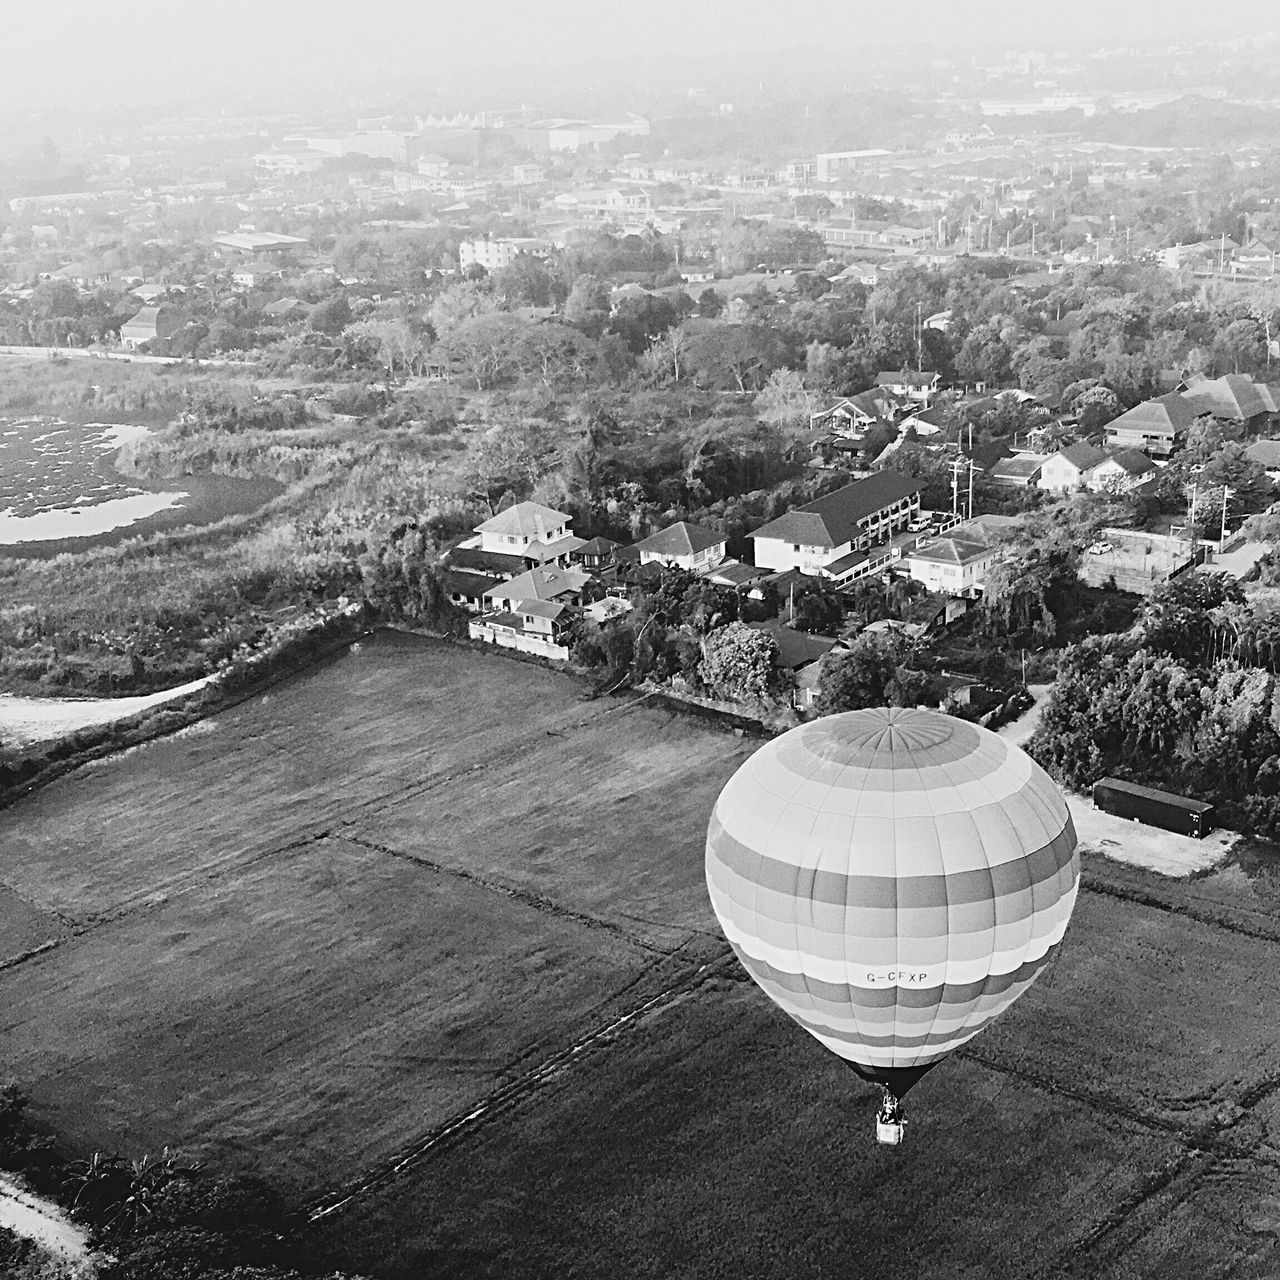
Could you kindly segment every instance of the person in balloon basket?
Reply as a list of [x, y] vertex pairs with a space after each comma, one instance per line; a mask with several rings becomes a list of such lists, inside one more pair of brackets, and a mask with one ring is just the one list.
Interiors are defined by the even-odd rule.
[[890, 1092], [886, 1089], [878, 1111], [877, 1118], [878, 1123], [888, 1125], [901, 1125], [905, 1122], [902, 1117], [902, 1109], [900, 1101]]

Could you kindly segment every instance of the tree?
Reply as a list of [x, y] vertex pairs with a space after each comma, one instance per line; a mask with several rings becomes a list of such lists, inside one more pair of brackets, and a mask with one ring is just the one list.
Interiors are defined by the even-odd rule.
[[517, 370], [517, 352], [526, 329], [526, 323], [508, 313], [476, 314], [459, 322], [441, 342], [440, 348], [447, 360], [458, 365], [475, 383], [477, 390], [486, 390], [510, 375]]
[[804, 582], [796, 584], [788, 602], [794, 609], [792, 624], [798, 629], [811, 633], [837, 634], [844, 620], [844, 607], [840, 594], [829, 580], [819, 577], [807, 577]]
[[808, 427], [814, 408], [814, 397], [807, 389], [800, 374], [792, 370], [783, 368], [774, 371], [758, 397], [755, 406], [757, 415], [765, 424], [782, 429], [796, 429]]
[[702, 679], [715, 696], [741, 702], [762, 702], [776, 694], [783, 685], [783, 673], [779, 666], [779, 652], [777, 642], [767, 631], [738, 622], [733, 622], [710, 633], [702, 644], [703, 654], [699, 670]]
[[1096, 385], [1080, 393], [1075, 399], [1072, 405], [1073, 412], [1078, 416], [1079, 429], [1083, 435], [1090, 435], [1099, 430], [1118, 416], [1120, 409], [1119, 401], [1114, 391], [1103, 385]]
[[578, 329], [590, 338], [599, 338], [609, 318], [609, 303], [608, 290], [599, 279], [591, 275], [581, 275], [576, 278], [564, 304], [563, 316], [566, 323]]
[[438, 338], [445, 340], [469, 319], [490, 314], [498, 310], [497, 300], [491, 292], [475, 283], [464, 282], [449, 287], [440, 293], [431, 305], [429, 316], [431, 325]]
[[680, 315], [675, 305], [665, 297], [649, 294], [642, 294], [632, 297], [623, 297], [609, 321], [609, 330], [623, 338], [631, 352], [639, 357], [651, 343], [679, 322]]
[[863, 632], [848, 649], [834, 649], [824, 656], [821, 663], [815, 711], [820, 716], [853, 710], [885, 706], [888, 702], [889, 688], [897, 673], [898, 657], [894, 644]]
[[1225, 607], [1244, 603], [1244, 592], [1238, 581], [1224, 573], [1191, 572], [1161, 584], [1146, 601], [1141, 618], [1142, 643], [1156, 652], [1168, 654], [1182, 661], [1197, 663], [1207, 661], [1216, 624], [1214, 614]]
[[345, 294], [338, 294], [315, 305], [308, 314], [308, 324], [311, 329], [332, 336], [337, 335], [351, 323], [352, 317], [350, 305]]
[[717, 322], [699, 330], [688, 354], [687, 364], [702, 383], [712, 386], [733, 388], [741, 392], [758, 389], [783, 357], [781, 340], [771, 328], [754, 324], [730, 324]]
[[516, 341], [511, 354], [514, 363], [523, 375], [538, 377], [548, 389], [555, 383], [566, 379], [584, 377], [592, 366], [595, 345], [578, 330], [566, 325], [550, 323], [525, 324]]

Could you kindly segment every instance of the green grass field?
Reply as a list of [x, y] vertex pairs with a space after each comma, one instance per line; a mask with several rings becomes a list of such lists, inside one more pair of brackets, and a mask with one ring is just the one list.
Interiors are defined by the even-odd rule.
[[80, 1150], [114, 1146], [133, 1156], [168, 1143], [219, 1165], [268, 1173], [306, 1203], [336, 1208], [322, 1226], [353, 1269], [388, 1277], [662, 1276], [701, 1277], [1272, 1276], [1280, 1269], [1280, 877], [1267, 853], [1187, 884], [1093, 859], [1063, 955], [1003, 1021], [925, 1079], [911, 1094], [907, 1145], [884, 1152], [871, 1139], [872, 1094], [743, 980], [718, 933], [702, 885], [702, 833], [715, 794], [755, 743], [638, 701], [586, 700], [579, 682], [540, 668], [421, 640], [383, 637], [190, 731], [76, 772], [0, 815], [0, 1069], [25, 1083], [44, 1118]]

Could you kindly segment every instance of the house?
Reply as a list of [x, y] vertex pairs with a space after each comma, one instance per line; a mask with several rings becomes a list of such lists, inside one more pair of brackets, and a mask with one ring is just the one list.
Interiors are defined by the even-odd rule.
[[1040, 479], [1045, 455], [1029, 453], [1019, 453], [1010, 457], [997, 460], [989, 470], [987, 478], [992, 484], [1010, 488], [1031, 488], [1036, 486]]
[[903, 556], [903, 563], [912, 579], [922, 583], [931, 591], [955, 596], [976, 597], [981, 591], [986, 573], [996, 558], [995, 548], [954, 535], [927, 540]]
[[526, 571], [531, 566], [523, 556], [482, 550], [475, 546], [460, 546], [454, 548], [443, 557], [442, 566], [444, 584], [454, 605], [477, 614], [487, 608], [485, 597], [487, 592]]
[[997, 547], [1007, 540], [1011, 535], [1023, 522], [1023, 517], [1014, 515], [982, 514], [954, 524], [947, 531], [954, 536], [970, 542], [976, 542], [989, 547]]
[[1254, 442], [1245, 449], [1246, 457], [1261, 466], [1273, 480], [1280, 478], [1280, 440], [1263, 439]]
[[485, 599], [487, 593], [505, 582], [504, 578], [466, 569], [455, 569], [446, 562], [442, 565], [441, 580], [450, 600], [454, 605], [471, 613], [481, 613], [487, 607]]
[[1123, 449], [1113, 453], [1095, 467], [1086, 481], [1086, 487], [1095, 492], [1104, 492], [1116, 494], [1128, 493], [1154, 479], [1158, 473], [1158, 468], [1146, 455], [1136, 449]]
[[810, 416], [810, 429], [823, 429], [848, 436], [854, 436], [868, 428], [881, 423], [892, 423], [898, 415], [899, 402], [892, 394], [882, 389], [874, 389], [845, 398], [826, 409]]
[[1071, 492], [1086, 486], [1093, 470], [1106, 460], [1107, 455], [1099, 448], [1086, 442], [1078, 442], [1064, 448], [1044, 459], [1041, 465], [1038, 487], [1042, 490], [1058, 493]]
[[658, 563], [678, 567], [690, 572], [704, 573], [724, 560], [727, 540], [725, 535], [685, 521], [681, 521], [644, 539], [636, 545], [640, 552], [640, 564]]
[[884, 388], [895, 395], [926, 407], [938, 389], [942, 376], [936, 372], [918, 371], [904, 369], [898, 372], [878, 372], [875, 382], [876, 388]]
[[1218, 419], [1253, 424], [1278, 411], [1270, 388], [1265, 384], [1257, 383], [1247, 375], [1231, 374], [1214, 379], [1189, 380], [1182, 397], [1201, 415], [1208, 415]]
[[871, 554], [918, 517], [920, 483], [894, 471], [879, 471], [789, 512], [752, 532], [756, 566], [780, 572], [795, 570], [811, 575], [826, 576], [839, 583], [864, 575], [875, 558]]
[[773, 621], [760, 621], [746, 624], [753, 629], [763, 631], [773, 638], [778, 647], [778, 666], [793, 675], [795, 681], [792, 694], [792, 705], [800, 711], [811, 707], [817, 696], [821, 660], [841, 642], [833, 638], [805, 633]]
[[1188, 267], [1197, 267], [1201, 269], [1221, 268], [1231, 261], [1239, 246], [1229, 238], [1223, 236], [1213, 239], [1187, 244], [1180, 244], [1159, 249], [1155, 256], [1162, 267], [1175, 271]]
[[165, 284], [157, 282], [144, 282], [137, 285], [130, 290], [131, 295], [137, 298], [146, 305], [156, 305], [158, 300], [168, 293], [185, 294], [186, 290], [184, 286], [173, 284]]
[[919, 410], [908, 414], [899, 424], [903, 432], [911, 428], [918, 436], [927, 438], [941, 433], [948, 427], [949, 413], [945, 408], [936, 407]]
[[493, 612], [471, 621], [468, 628], [471, 638], [528, 653], [564, 661], [569, 657], [568, 630], [574, 615], [565, 605], [558, 602], [528, 599], [516, 603], [512, 609]]
[[592, 580], [590, 575], [579, 570], [555, 567], [551, 569], [532, 569], [487, 590], [483, 595], [488, 607], [518, 612], [517, 606], [533, 601], [582, 605], [584, 590]]
[[1235, 273], [1274, 275], [1276, 262], [1277, 250], [1255, 236], [1239, 249], [1231, 263], [1231, 271]]
[[549, 240], [529, 237], [485, 237], [462, 241], [459, 246], [459, 266], [464, 272], [473, 265], [481, 267], [490, 274], [509, 266], [521, 257], [541, 257], [550, 252], [551, 245]]
[[598, 536], [585, 542], [568, 557], [571, 564], [579, 565], [583, 570], [592, 573], [600, 573], [610, 571], [616, 567], [616, 554], [619, 545], [607, 538]]
[[1142, 403], [1122, 414], [1106, 426], [1106, 445], [1117, 449], [1136, 448], [1151, 456], [1167, 458], [1185, 443], [1187, 431], [1199, 414], [1194, 403], [1173, 391]]
[[269, 263], [252, 263], [236, 267], [232, 273], [232, 283], [240, 287], [247, 288], [253, 288], [272, 280], [279, 279], [283, 273], [278, 267]]
[[163, 340], [173, 335], [181, 325], [173, 309], [160, 306], [143, 306], [128, 320], [121, 325], [120, 334], [121, 345], [132, 350], [154, 340]]
[[[766, 570], [734, 560], [728, 559], [713, 568], [706, 575], [709, 582], [741, 592], [749, 589], [754, 591], [769, 574]], [[763, 598], [759, 594], [753, 598]]]
[[296, 297], [285, 297], [272, 302], [263, 307], [264, 315], [281, 321], [295, 318], [307, 310], [306, 304]]
[[462, 546], [478, 546], [481, 550], [519, 555], [536, 564], [558, 563], [585, 545], [585, 541], [572, 535], [569, 529], [570, 516], [534, 502], [520, 502], [498, 513], [475, 528], [476, 537]]

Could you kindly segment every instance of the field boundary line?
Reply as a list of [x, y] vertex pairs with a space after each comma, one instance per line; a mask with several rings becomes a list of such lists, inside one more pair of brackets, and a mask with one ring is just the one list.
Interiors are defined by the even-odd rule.
[[1046, 1093], [1082, 1104], [1091, 1109], [1124, 1119], [1150, 1131], [1167, 1135], [1187, 1143], [1195, 1142], [1203, 1138], [1201, 1131], [1181, 1125], [1175, 1121], [1130, 1105], [1110, 1100], [1093, 1092], [1067, 1087], [1046, 1074], [1010, 1063], [965, 1045], [956, 1050], [953, 1056], [1026, 1082]]
[[1101, 881], [1087, 873], [1081, 877], [1081, 890], [1101, 896], [1105, 896], [1183, 917], [1203, 925], [1265, 942], [1280, 943], [1280, 930], [1231, 920], [1215, 912], [1202, 909], [1190, 903], [1179, 903], [1166, 900], [1149, 891]]
[[526, 889], [498, 880], [493, 880], [466, 869], [445, 864], [423, 855], [405, 851], [344, 831], [334, 832], [334, 837], [371, 851], [415, 864], [440, 875], [452, 877], [507, 897], [535, 910], [577, 922], [588, 928], [601, 929], [615, 934], [632, 944], [661, 957], [670, 957], [678, 952], [682, 943], [673, 950], [669, 950], [629, 932], [617, 922], [569, 907]]
[[434, 1151], [452, 1146], [474, 1131], [526, 1101], [554, 1076], [584, 1058], [606, 1041], [650, 1015], [665, 1010], [709, 980], [734, 957], [729, 956], [699, 965], [692, 973], [670, 987], [609, 1018], [501, 1088], [493, 1091], [465, 1112], [439, 1124], [396, 1155], [384, 1160], [358, 1181], [313, 1203], [307, 1210], [309, 1220], [315, 1223], [340, 1211], [358, 1199], [394, 1181], [404, 1173], [416, 1168]]
[[[1126, 1226], [1143, 1207], [1150, 1204], [1176, 1183], [1182, 1182], [1168, 1207], [1174, 1208], [1196, 1189], [1205, 1175], [1219, 1160], [1217, 1155], [1194, 1148], [1184, 1148], [1166, 1162], [1164, 1167], [1147, 1174], [1133, 1191], [1089, 1227], [1073, 1242], [1066, 1246], [1061, 1256], [1067, 1271], [1092, 1277], [1097, 1274], [1096, 1266], [1089, 1257], [1098, 1246]], [[1123, 1253], [1124, 1247], [1122, 1243], [1116, 1252]]]

